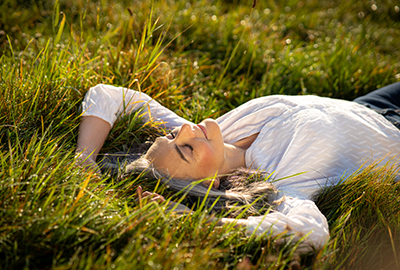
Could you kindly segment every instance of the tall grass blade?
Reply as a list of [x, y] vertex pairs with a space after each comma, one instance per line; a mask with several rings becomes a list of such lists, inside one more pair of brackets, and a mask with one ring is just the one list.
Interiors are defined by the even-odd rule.
[[61, 38], [63, 32], [64, 24], [65, 26], [66, 17], [64, 13], [62, 13], [63, 17], [61, 22], [56, 36], [54, 42], [54, 44], [58, 44]]

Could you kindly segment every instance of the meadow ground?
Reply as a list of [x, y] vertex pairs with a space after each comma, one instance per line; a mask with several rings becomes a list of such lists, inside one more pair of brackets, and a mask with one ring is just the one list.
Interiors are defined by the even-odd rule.
[[[156, 204], [139, 205], [135, 203], [135, 190], [139, 184], [149, 190], [154, 190], [174, 199], [179, 199], [157, 183], [138, 174], [121, 180], [109, 177], [100, 177], [75, 165], [74, 158], [81, 101], [86, 91], [92, 86], [103, 83], [140, 89], [181, 115], [196, 122], [209, 117], [214, 118], [252, 98], [273, 94], [313, 94], [350, 100], [380, 87], [400, 80], [400, 4], [393, 0], [373, 1], [266, 0], [257, 2], [232, 0], [162, 1], [2, 0], [0, 7], [0, 268], [7, 269], [326, 269], [400, 269], [400, 185], [393, 182], [397, 169], [394, 163], [381, 167], [372, 166], [348, 177], [347, 181], [320, 194], [316, 202], [329, 221], [331, 237], [328, 245], [322, 250], [300, 256], [296, 252], [297, 243], [278, 244], [280, 237], [248, 237], [243, 230], [206, 223], [208, 212], [201, 208], [190, 215], [182, 216], [166, 213]], [[133, 145], [153, 138], [159, 128], [143, 124], [132, 114], [120, 120], [112, 131], [102, 152], [126, 151]]]

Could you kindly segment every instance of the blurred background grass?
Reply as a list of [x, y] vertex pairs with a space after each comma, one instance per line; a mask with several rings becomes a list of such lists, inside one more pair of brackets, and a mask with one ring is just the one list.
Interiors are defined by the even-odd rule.
[[[256, 7], [252, 8], [252, 1], [180, 1], [77, 1], [3, 0], [0, 4], [0, 149], [1, 174], [0, 191], [0, 258], [3, 269], [128, 268], [144, 269], [223, 268], [247, 267], [276, 269], [285, 268], [308, 268], [391, 269], [400, 268], [399, 247], [399, 213], [398, 184], [392, 185], [396, 169], [391, 163], [382, 168], [369, 168], [338, 187], [321, 194], [317, 202], [329, 220], [332, 237], [326, 250], [298, 257], [291, 245], [276, 245], [276, 239], [268, 237], [248, 238], [242, 231], [205, 224], [205, 213], [199, 211], [189, 217], [166, 216], [156, 204], [141, 208], [134, 203], [134, 190], [139, 183], [152, 190], [158, 185], [140, 176], [117, 182], [111, 179], [101, 179], [75, 166], [73, 156], [79, 122], [79, 105], [86, 91], [97, 83], [106, 83], [143, 90], [182, 116], [197, 122], [208, 117], [217, 117], [252, 98], [273, 94], [313, 94], [350, 100], [380, 87], [400, 80], [400, 4], [393, 0], [373, 1], [292, 1], [257, 1]], [[104, 147], [105, 152], [129, 149], [133, 142], [143, 142], [155, 134], [154, 128], [142, 125], [132, 116], [118, 122]]]

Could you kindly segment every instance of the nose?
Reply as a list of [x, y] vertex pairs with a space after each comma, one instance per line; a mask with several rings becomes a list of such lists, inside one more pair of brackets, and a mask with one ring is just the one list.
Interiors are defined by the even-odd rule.
[[193, 130], [192, 131], [192, 126], [190, 124], [184, 123], [186, 124], [183, 124], [179, 132], [176, 137], [179, 139], [193, 138], [196, 137], [196, 136]]

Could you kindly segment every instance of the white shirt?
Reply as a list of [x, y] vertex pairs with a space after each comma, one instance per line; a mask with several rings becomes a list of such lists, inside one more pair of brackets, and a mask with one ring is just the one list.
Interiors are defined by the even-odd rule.
[[[322, 187], [335, 184], [361, 167], [370, 164], [378, 158], [397, 156], [400, 150], [400, 131], [382, 116], [367, 108], [354, 102], [311, 96], [268, 96], [252, 100], [216, 119], [221, 128], [225, 143], [233, 143], [255, 133], [259, 133], [256, 139], [246, 152], [245, 159], [248, 168], [259, 169], [272, 173], [269, 179], [274, 182], [284, 200], [274, 211], [264, 216], [248, 218], [247, 233], [261, 234], [266, 232], [275, 235], [287, 232], [297, 239], [307, 235], [305, 242], [320, 248], [329, 237], [328, 222], [311, 199]], [[164, 124], [166, 128], [171, 129], [190, 122], [178, 116], [152, 99], [148, 95], [132, 90], [106, 85], [99, 85], [89, 90], [83, 102], [84, 116], [96, 116], [113, 125], [119, 115], [143, 108], [143, 116], [146, 121], [155, 121]]]

